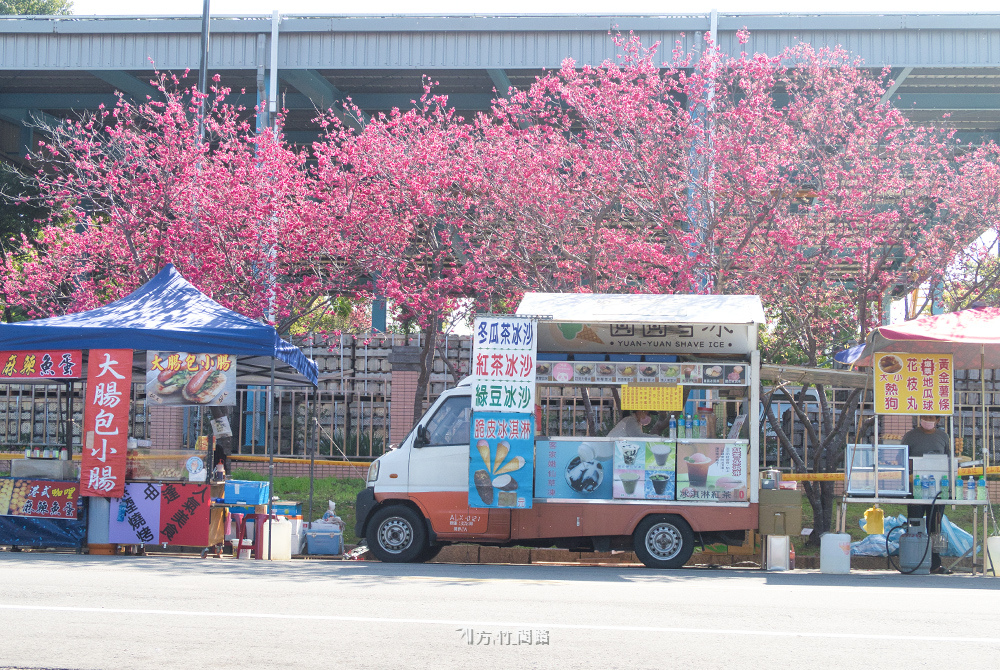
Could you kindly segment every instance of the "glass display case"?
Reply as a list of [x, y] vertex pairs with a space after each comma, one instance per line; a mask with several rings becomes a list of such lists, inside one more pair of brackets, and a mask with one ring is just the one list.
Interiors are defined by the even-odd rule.
[[[848, 444], [845, 456], [846, 490], [847, 495], [856, 496], [871, 497], [876, 495], [906, 497], [910, 495], [908, 448], [906, 445], [890, 444]], [[874, 455], [877, 449], [878, 459], [876, 469]], [[876, 491], [876, 470], [878, 478], [878, 486]]]

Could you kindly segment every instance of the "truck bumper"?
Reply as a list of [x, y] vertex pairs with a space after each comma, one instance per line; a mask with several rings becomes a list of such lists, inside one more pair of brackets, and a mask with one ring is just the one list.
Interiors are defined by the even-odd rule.
[[365, 526], [368, 518], [371, 514], [377, 504], [374, 494], [374, 488], [365, 488], [358, 493], [356, 500], [356, 516], [355, 535], [359, 538], [363, 538]]

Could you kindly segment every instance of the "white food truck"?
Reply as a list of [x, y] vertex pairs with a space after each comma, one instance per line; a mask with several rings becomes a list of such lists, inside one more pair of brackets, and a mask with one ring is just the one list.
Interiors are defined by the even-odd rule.
[[[576, 550], [633, 550], [648, 567], [675, 568], [685, 565], [697, 544], [743, 544], [747, 531], [757, 528], [759, 372], [758, 327], [765, 317], [757, 296], [561, 294], [528, 293], [515, 314], [534, 323], [533, 453], [507, 457], [511, 441], [479, 440], [473, 408], [475, 384], [468, 379], [441, 394], [402, 443], [370, 464], [366, 488], [358, 495], [356, 531], [377, 559], [389, 562], [420, 562], [432, 557], [446, 544], [463, 542], [503, 546], [559, 547]], [[508, 434], [501, 423], [499, 437], [524, 437], [529, 423], [514, 421]], [[652, 410], [653, 422], [639, 429], [642, 409]]]

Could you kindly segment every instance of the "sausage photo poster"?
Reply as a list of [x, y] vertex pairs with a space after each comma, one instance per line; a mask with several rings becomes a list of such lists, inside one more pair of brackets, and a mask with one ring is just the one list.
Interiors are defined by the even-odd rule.
[[146, 389], [147, 397], [154, 403], [173, 406], [210, 405], [236, 405], [236, 356], [228, 354], [210, 354], [181, 352], [147, 351], [147, 366]]

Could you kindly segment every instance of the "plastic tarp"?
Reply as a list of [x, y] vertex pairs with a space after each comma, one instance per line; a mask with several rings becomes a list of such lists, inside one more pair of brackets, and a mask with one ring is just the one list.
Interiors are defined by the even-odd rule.
[[979, 369], [985, 357], [986, 368], [998, 367], [994, 364], [1000, 357], [1000, 308], [984, 307], [967, 309], [951, 313], [924, 317], [900, 324], [879, 327], [870, 335], [863, 354], [856, 364], [861, 365], [871, 365], [872, 357], [878, 352], [953, 354], [955, 369]]
[[272, 357], [292, 368], [314, 385], [318, 382], [317, 365], [295, 346], [279, 337], [275, 328], [229, 310], [202, 293], [180, 275], [172, 265], [168, 265], [151, 280], [131, 294], [100, 308], [61, 316], [22, 322], [0, 324], [0, 350], [33, 350], [51, 348], [156, 350]]
[[14, 516], [0, 516], [0, 545], [37, 548], [81, 548], [86, 544], [85, 540], [87, 532], [87, 505], [78, 505], [78, 518], [74, 520], [66, 519], [50, 519]]

